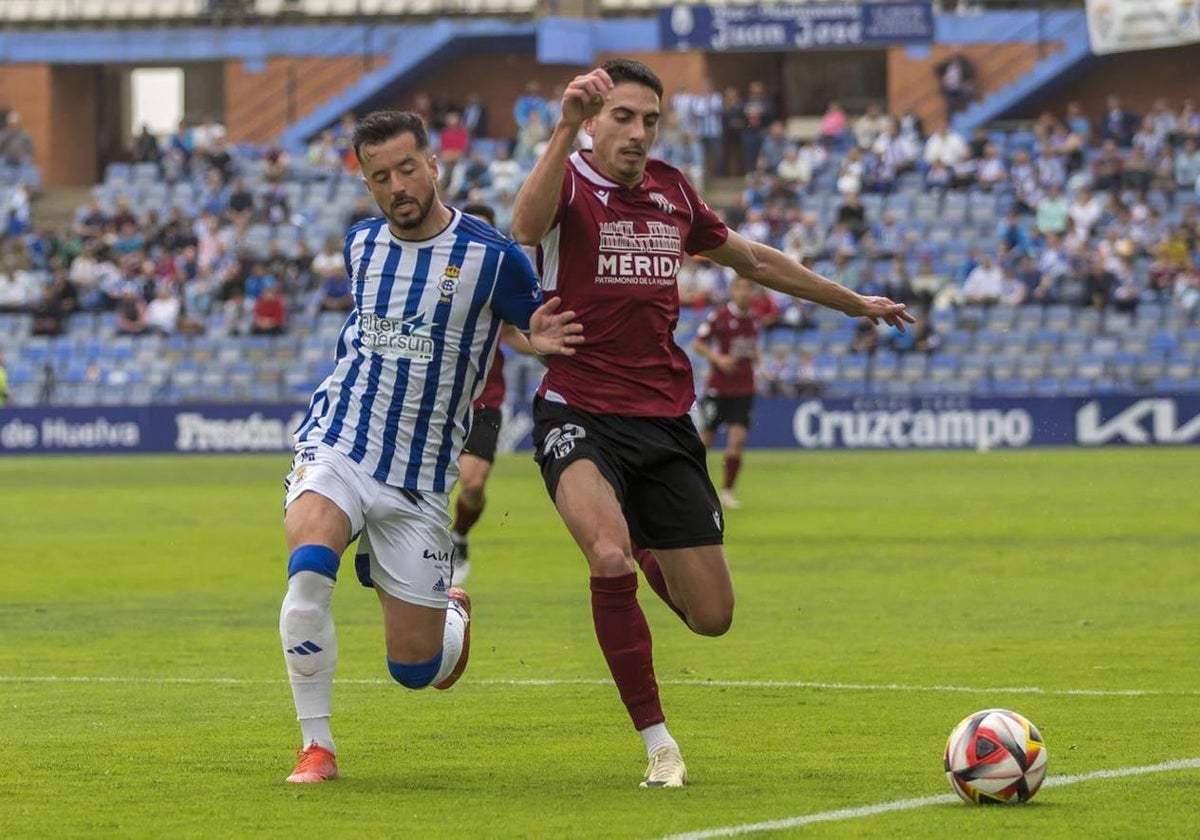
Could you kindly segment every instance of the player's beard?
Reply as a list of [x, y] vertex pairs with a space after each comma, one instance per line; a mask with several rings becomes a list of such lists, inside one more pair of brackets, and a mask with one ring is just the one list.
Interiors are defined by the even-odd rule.
[[612, 159], [612, 166], [615, 172], [619, 173], [623, 182], [633, 184], [639, 183], [644, 175], [646, 163], [646, 157], [644, 151], [639, 149], [642, 153], [640, 156], [632, 157], [625, 154], [625, 149], [618, 149]]
[[431, 210], [436, 194], [432, 188], [424, 198], [412, 196], [406, 199], [406, 203], [398, 207], [395, 201], [391, 204], [387, 213], [387, 218], [400, 230], [412, 230], [421, 226], [425, 221]]

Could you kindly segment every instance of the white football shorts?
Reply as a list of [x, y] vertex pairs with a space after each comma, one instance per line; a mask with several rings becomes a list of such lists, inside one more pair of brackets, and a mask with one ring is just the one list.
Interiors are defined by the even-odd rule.
[[387, 593], [405, 602], [436, 608], [446, 608], [452, 572], [453, 550], [449, 529], [448, 494], [401, 489], [380, 482], [349, 457], [323, 444], [305, 443], [297, 446], [292, 469], [285, 482], [285, 509], [304, 492], [315, 492], [333, 501], [349, 518], [353, 534], [360, 534], [357, 556], [368, 555], [370, 581]]

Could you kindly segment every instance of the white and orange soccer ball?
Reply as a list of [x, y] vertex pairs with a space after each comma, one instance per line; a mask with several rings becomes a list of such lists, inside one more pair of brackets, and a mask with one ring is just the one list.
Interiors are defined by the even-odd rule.
[[944, 752], [944, 768], [951, 787], [964, 801], [974, 804], [1010, 804], [1026, 802], [1036, 794], [1045, 778], [1047, 763], [1047, 748], [1036, 727], [1020, 714], [1005, 709], [987, 709], [973, 713], [960, 722], [949, 735]]

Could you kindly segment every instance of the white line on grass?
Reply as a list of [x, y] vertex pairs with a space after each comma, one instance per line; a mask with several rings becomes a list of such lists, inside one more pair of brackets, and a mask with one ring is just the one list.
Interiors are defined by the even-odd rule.
[[[802, 816], [742, 825], [722, 827], [672, 835], [662, 840], [704, 840], [736, 836], [744, 834], [785, 830], [823, 822], [832, 822], [863, 818], [890, 812], [910, 810], [931, 806], [960, 802], [955, 794], [941, 795], [890, 801], [874, 805], [828, 811]], [[1200, 757], [1165, 762], [1153, 765], [1102, 770], [1082, 774], [1048, 777], [1044, 784], [1044, 788], [1054, 788], [1101, 779], [1119, 778], [1200, 768]]]
[[[801, 681], [770, 681], [698, 680], [659, 680], [659, 685], [690, 687], [788, 689], [808, 689], [832, 691], [957, 693], [984, 694], [1013, 694], [1055, 696], [1115, 697], [1170, 696], [1200, 696], [1198, 690], [1158, 690], [1048, 689], [1037, 687], [977, 687], [946, 685], [872, 684]], [[130, 677], [118, 676], [0, 675], [0, 683], [57, 683], [173, 684], [250, 685], [284, 683], [285, 679], [252, 679], [209, 677]], [[488, 679], [470, 680], [469, 684], [484, 686], [548, 687], [559, 686], [612, 686], [611, 679], [530, 679]], [[341, 685], [394, 685], [393, 681], [385, 678], [337, 679], [335, 683]]]

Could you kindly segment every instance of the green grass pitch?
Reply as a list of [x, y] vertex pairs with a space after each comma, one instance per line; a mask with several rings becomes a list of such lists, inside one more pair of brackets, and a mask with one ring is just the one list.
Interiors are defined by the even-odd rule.
[[771, 834], [792, 837], [1195, 838], [1200, 754], [1200, 449], [987, 453], [750, 453], [738, 488], [745, 506], [727, 517], [727, 543], [739, 598], [732, 632], [719, 640], [693, 636], [642, 586], [668, 719], [688, 761], [692, 785], [683, 791], [638, 790], [645, 760], [593, 640], [585, 564], [553, 513], [527, 455], [501, 456], [487, 511], [472, 536], [473, 649], [469, 670], [452, 692], [406, 692], [386, 677], [378, 605], [345, 564], [334, 602], [341, 652], [334, 716], [343, 780], [320, 786], [286, 786], [298, 739], [276, 631], [286, 563], [280, 515], [286, 456], [0, 459], [0, 733], [0, 835], [7, 837], [241, 837], [652, 838], [810, 816], [950, 792], [939, 765], [945, 736], [959, 719], [980, 707], [1008, 706], [1032, 718], [1047, 739], [1050, 779], [1184, 761], [1172, 770], [1047, 787], [1027, 806], [987, 809], [944, 803], [886, 813], [848, 812]]

